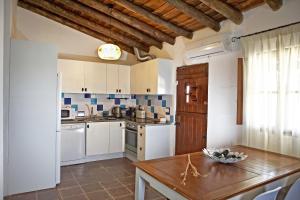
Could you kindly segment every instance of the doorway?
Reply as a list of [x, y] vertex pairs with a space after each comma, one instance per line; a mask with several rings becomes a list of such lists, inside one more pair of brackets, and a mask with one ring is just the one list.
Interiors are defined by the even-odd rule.
[[175, 151], [176, 155], [183, 154], [200, 151], [206, 147], [207, 135], [207, 118], [208, 96], [208, 63], [200, 64], [188, 66], [185, 66], [177, 68], [177, 98], [176, 121], [176, 147]]

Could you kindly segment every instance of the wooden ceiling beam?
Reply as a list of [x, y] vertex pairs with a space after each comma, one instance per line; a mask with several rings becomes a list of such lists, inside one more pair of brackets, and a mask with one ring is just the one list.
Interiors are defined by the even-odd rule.
[[[31, 5], [22, 1], [23, 0], [19, 0], [18, 2], [18, 6], [45, 17], [52, 20], [69, 27], [79, 31], [90, 36], [98, 39], [104, 42], [110, 42], [111, 40], [111, 38], [109, 38], [101, 34], [96, 32], [77, 24], [49, 12], [41, 9], [37, 7]], [[134, 54], [133, 48], [119, 42], [116, 42], [117, 45], [123, 50], [128, 52], [129, 53]]]
[[58, 0], [52, 0], [55, 4], [61, 5], [65, 8], [71, 11], [79, 12], [81, 16], [87, 18], [92, 19], [96, 22], [100, 24], [104, 22], [104, 23], [109, 24], [114, 27], [122, 31], [127, 33], [136, 38], [144, 42], [150, 46], [155, 46], [159, 48], [160, 50], [162, 47], [162, 43], [132, 27], [104, 14], [81, 4], [70, 0], [62, 0], [64, 1]]
[[195, 19], [199, 22], [206, 26], [207, 26], [216, 31], [219, 31], [220, 29], [220, 24], [212, 18], [206, 15], [205, 13], [190, 5], [181, 0], [166, 0], [169, 4], [173, 6], [187, 15]]
[[47, 1], [43, 0], [22, 0], [25, 2], [36, 6], [55, 14], [60, 16], [80, 25], [112, 38], [129, 46], [133, 46], [147, 52], [149, 51], [149, 46], [145, 46], [145, 45], [133, 39], [127, 37], [117, 32], [112, 31], [109, 29], [89, 20], [79, 16], [60, 7], [56, 5], [52, 4]]
[[193, 34], [193, 33], [182, 28], [173, 24], [173, 23], [167, 21], [162, 19], [158, 16], [143, 8], [127, 0], [115, 0], [114, 3], [127, 9], [139, 14], [148, 19], [152, 21], [169, 29], [178, 35], [184, 36], [188, 38], [192, 38]]
[[272, 10], [275, 11], [281, 8], [282, 4], [282, 0], [264, 0], [267, 5], [268, 3], [269, 7], [271, 7]]
[[232, 7], [223, 1], [219, 0], [199, 0], [202, 2], [207, 6], [212, 9], [216, 11], [236, 24], [241, 24], [243, 20], [243, 14], [238, 10]]
[[162, 42], [166, 42], [173, 45], [175, 43], [175, 39], [166, 34], [159, 30], [158, 30], [151, 26], [135, 18], [128, 15], [126, 15], [116, 9], [111, 9], [106, 5], [100, 2], [101, 1], [91, 0], [76, 0], [83, 4], [99, 11], [100, 12], [104, 13], [111, 16], [118, 20], [146, 33], [152, 36], [158, 40]]

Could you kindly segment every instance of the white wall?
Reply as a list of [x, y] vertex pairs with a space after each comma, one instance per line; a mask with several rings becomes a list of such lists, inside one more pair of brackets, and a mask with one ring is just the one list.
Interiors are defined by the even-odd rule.
[[[16, 25], [16, 29], [14, 37], [18, 39], [25, 39], [33, 41], [42, 42], [53, 44], [57, 46], [58, 48], [60, 58], [84, 60], [94, 61], [101, 62], [105, 62], [99, 59], [97, 55], [97, 48], [102, 44], [104, 44], [104, 42], [85, 34], [49, 19], [27, 10], [20, 7], [17, 8]], [[132, 54], [128, 54], [125, 51], [119, 62], [122, 64], [128, 64], [137, 63], [136, 58]]]
[[[208, 122], [207, 143], [208, 147], [215, 147], [226, 146], [240, 143], [242, 126], [236, 125], [236, 86], [237, 88], [236, 80], [237, 58], [241, 56], [241, 53], [237, 52], [224, 55], [214, 56], [208, 59], [200, 60], [192, 64], [207, 62], [209, 63], [209, 75], [208, 108]], [[234, 32], [239, 35], [244, 35], [300, 21], [300, 16], [299, 12], [300, 8], [300, 0], [285, 0], [283, 3], [283, 7], [278, 11], [274, 12], [266, 5], [261, 6], [244, 13], [244, 21], [240, 26], [236, 25], [227, 20], [227, 21], [222, 22], [221, 32], [217, 33], [207, 28], [194, 32], [193, 39], [188, 39], [181, 37], [176, 37], [176, 42], [174, 46], [164, 43], [162, 51], [152, 46], [150, 52], [159, 57], [169, 58], [174, 59], [174, 65], [177, 67], [190, 64], [185, 61], [184, 54], [190, 44], [194, 44], [223, 33]]]
[[4, 54], [4, 0], [0, 0], [0, 78], [1, 76], [0, 81], [0, 199], [3, 199], [3, 74]]

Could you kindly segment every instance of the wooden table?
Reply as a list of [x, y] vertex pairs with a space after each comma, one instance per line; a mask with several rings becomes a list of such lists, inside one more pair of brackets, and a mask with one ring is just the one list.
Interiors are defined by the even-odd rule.
[[207, 177], [194, 177], [189, 173], [187, 178], [186, 185], [181, 184], [182, 179], [180, 175], [185, 169], [187, 162], [187, 155], [183, 155], [160, 159], [139, 162], [135, 163], [136, 171], [135, 200], [144, 200], [145, 181], [149, 182], [151, 186], [168, 198], [177, 200], [182, 199], [202, 200], [219, 199], [252, 199], [258, 194], [265, 191], [280, 186], [289, 185], [293, 183], [296, 179], [300, 177], [300, 160], [296, 158], [242, 146], [234, 146], [230, 150], [242, 152], [248, 155], [247, 159], [234, 164], [224, 164], [218, 163], [205, 156], [202, 152], [191, 154], [191, 160], [201, 174], [207, 174]]

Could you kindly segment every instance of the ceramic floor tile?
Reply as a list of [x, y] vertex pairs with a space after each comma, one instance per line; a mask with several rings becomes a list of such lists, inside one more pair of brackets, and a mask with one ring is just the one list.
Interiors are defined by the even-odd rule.
[[86, 195], [82, 194], [78, 195], [65, 198], [62, 200], [89, 200]]
[[112, 188], [107, 190], [111, 195], [112, 196], [115, 198], [116, 197], [124, 196], [130, 194], [130, 192], [126, 187], [122, 186], [120, 187]]
[[7, 199], [12, 200], [37, 200], [37, 193], [35, 192], [32, 192], [28, 193], [21, 194], [15, 195], [13, 195], [7, 198]]
[[105, 189], [98, 183], [91, 183], [93, 184], [82, 185], [81, 188], [85, 191], [83, 192], [89, 193], [87, 192], [92, 192], [100, 190], [101, 190]]
[[[62, 167], [61, 170], [61, 183], [54, 189], [45, 190], [6, 197], [5, 200], [134, 200], [135, 182], [135, 169], [129, 160], [124, 158], [125, 159], [115, 159], [70, 166]], [[165, 200], [165, 198], [158, 192], [153, 189], [147, 184], [145, 195], [145, 200]]]
[[59, 193], [57, 189], [48, 189], [50, 190], [46, 190], [38, 191], [37, 194], [38, 200], [59, 200], [60, 198]]
[[86, 193], [86, 194], [90, 200], [105, 200], [112, 199], [108, 193], [106, 191], [102, 190], [103, 191], [99, 191], [88, 193]]
[[83, 193], [82, 189], [78, 186], [70, 188], [68, 188], [59, 190], [60, 193], [63, 198], [74, 196], [78, 195]]

